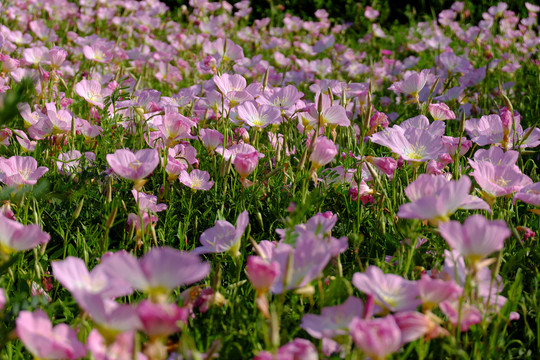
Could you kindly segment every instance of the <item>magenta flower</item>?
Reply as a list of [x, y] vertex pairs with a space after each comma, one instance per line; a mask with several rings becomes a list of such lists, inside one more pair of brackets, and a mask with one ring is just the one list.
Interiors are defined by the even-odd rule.
[[457, 251], [466, 258], [470, 259], [474, 263], [476, 263], [494, 252], [499, 251], [504, 247], [504, 240], [510, 236], [510, 231], [504, 221], [500, 220], [491, 221], [480, 215], [472, 215], [466, 219], [463, 225], [457, 221], [452, 221], [440, 224], [439, 228], [441, 235], [447, 242], [452, 249]]
[[229, 252], [234, 257], [240, 256], [239, 255], [240, 240], [249, 222], [249, 216], [247, 211], [243, 211], [237, 218], [236, 228], [231, 224], [224, 220], [217, 220], [215, 226], [204, 231], [201, 235], [200, 242], [203, 246], [195, 249], [191, 252], [194, 254], [216, 253]]
[[39, 225], [35, 224], [24, 225], [14, 220], [12, 220], [4, 216], [0, 216], [0, 254], [4, 254], [9, 255], [14, 252], [19, 251], [23, 251], [31, 249], [43, 243], [47, 243], [50, 239], [50, 235], [43, 231], [41, 229]]
[[107, 161], [116, 174], [125, 179], [136, 181], [140, 180], [150, 175], [158, 165], [159, 161], [159, 156], [157, 150], [153, 149], [143, 149], [138, 151], [134, 154], [130, 149], [119, 149], [113, 154], [108, 154], [106, 157]]
[[259, 157], [259, 153], [256, 151], [249, 153], [241, 153], [236, 156], [234, 161], [234, 165], [236, 170], [242, 179], [244, 179], [248, 176], [254, 171], [257, 166]]
[[208, 275], [210, 268], [209, 263], [202, 263], [197, 255], [181, 251], [166, 247], [153, 248], [148, 252], [139, 260], [132, 255], [124, 251], [120, 251], [103, 258], [101, 265], [104, 267], [104, 271], [111, 276], [120, 277], [129, 283], [135, 289], [147, 292], [152, 295], [167, 294], [172, 290], [180, 286], [194, 283], [203, 279]]
[[0, 159], [0, 181], [8, 186], [14, 186], [21, 187], [24, 185], [35, 185], [37, 182], [49, 169], [45, 167], [37, 167], [37, 161], [32, 157], [13, 156], [8, 159]]
[[514, 194], [514, 201], [519, 200], [537, 207], [540, 207], [540, 182], [537, 182], [524, 187]]
[[147, 300], [143, 300], [138, 305], [136, 309], [137, 314], [139, 317], [143, 327], [142, 329], [151, 339], [169, 336], [174, 333], [180, 331], [180, 329], [177, 324], [179, 321], [186, 323], [189, 316], [189, 309], [179, 307], [175, 304], [165, 303], [154, 303]]
[[439, 120], [443, 121], [445, 120], [456, 119], [456, 115], [455, 114], [446, 104], [442, 103], [433, 103], [429, 105], [429, 111], [432, 116], [434, 120]]
[[6, 302], [7, 304], [7, 298], [5, 294], [5, 292], [3, 288], [0, 288], [0, 311], [4, 309]]
[[364, 273], [354, 273], [352, 281], [353, 285], [365, 294], [373, 296], [376, 304], [391, 311], [396, 311], [415, 310], [422, 302], [418, 299], [419, 293], [417, 282], [407, 280], [395, 274], [384, 274], [380, 268], [376, 266], [369, 266]]
[[267, 293], [276, 279], [280, 272], [279, 264], [276, 262], [270, 262], [258, 256], [249, 256], [246, 267], [246, 273], [248, 278], [258, 295]]
[[431, 221], [435, 225], [440, 221], [448, 221], [450, 216], [459, 209], [480, 209], [490, 211], [489, 205], [478, 197], [469, 195], [471, 187], [471, 180], [466, 176], [461, 177], [458, 181], [453, 181], [449, 180], [443, 175], [433, 175], [421, 174], [418, 178], [406, 187], [405, 194], [412, 202], [400, 206], [398, 214], [398, 217], [412, 219], [426, 219]]
[[264, 128], [270, 125], [275, 124], [279, 124], [281, 120], [281, 114], [279, 110], [275, 107], [268, 105], [261, 105], [257, 108], [254, 102], [250, 101], [247, 101], [237, 107], [238, 118], [243, 121], [248, 125], [252, 127], [260, 128]]
[[364, 317], [364, 306], [363, 301], [351, 295], [343, 304], [335, 306], [326, 307], [321, 310], [321, 315], [307, 314], [303, 316], [300, 327], [307, 331], [312, 336], [319, 339], [324, 338], [333, 338], [342, 335], [348, 334], [350, 325], [354, 317]]
[[208, 172], [195, 169], [189, 173], [185, 170], [182, 171], [179, 176], [179, 180], [180, 182], [193, 190], [203, 190], [207, 191], [211, 189], [214, 183], [215, 182], [210, 180], [210, 175]]
[[102, 94], [102, 90], [101, 86], [99, 82], [95, 80], [87, 80], [85, 79], [75, 84], [75, 92], [84, 99], [91, 104], [103, 109], [104, 105], [104, 94]]
[[16, 330], [19, 338], [30, 352], [38, 359], [76, 359], [84, 357], [87, 351], [82, 343], [77, 339], [77, 335], [75, 331], [67, 325], [62, 323], [53, 328], [51, 323], [46, 313], [41, 310], [36, 310], [35, 312], [21, 311], [18, 316], [16, 322]]
[[364, 353], [373, 359], [378, 360], [384, 359], [389, 355], [399, 350], [402, 345], [402, 338], [401, 331], [392, 315], [389, 315], [383, 318], [370, 319], [366, 320], [357, 317], [353, 319], [350, 325], [350, 332], [357, 347], [361, 349]]
[[330, 140], [323, 136], [316, 138], [314, 147], [310, 157], [314, 169], [317, 169], [331, 162], [337, 154], [338, 152], [337, 146]]

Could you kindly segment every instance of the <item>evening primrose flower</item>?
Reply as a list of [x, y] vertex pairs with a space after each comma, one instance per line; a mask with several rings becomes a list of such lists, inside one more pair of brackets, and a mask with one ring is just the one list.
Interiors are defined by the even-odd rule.
[[125, 179], [136, 181], [141, 180], [151, 174], [157, 166], [159, 162], [159, 156], [157, 150], [153, 149], [143, 149], [134, 153], [128, 149], [118, 149], [112, 154], [108, 154], [106, 157], [107, 161], [116, 174]]
[[37, 224], [24, 225], [14, 220], [9, 219], [5, 216], [0, 216], [0, 255], [4, 254], [9, 255], [17, 251], [23, 251], [31, 249], [43, 243], [47, 243], [50, 239], [50, 235], [43, 231], [41, 229]]
[[315, 170], [331, 162], [337, 154], [338, 152], [337, 146], [330, 140], [323, 136], [316, 139], [313, 151], [310, 156], [311, 161]]
[[417, 101], [419, 92], [424, 88], [431, 75], [430, 70], [424, 68], [420, 73], [414, 72], [410, 73], [404, 80], [395, 82], [387, 89], [410, 95]]
[[402, 345], [402, 336], [401, 331], [392, 315], [385, 316], [387, 317], [372, 319], [362, 319], [359, 317], [354, 318], [350, 325], [350, 332], [357, 347], [361, 349], [366, 355], [375, 360], [382, 360], [386, 358], [391, 354], [399, 350]]
[[40, 178], [49, 170], [47, 167], [37, 167], [37, 161], [32, 157], [13, 156], [7, 159], [0, 159], [0, 182], [1, 182], [8, 186], [14, 186], [21, 187], [24, 185], [35, 185]]
[[85, 79], [75, 84], [75, 92], [84, 99], [91, 104], [96, 106], [103, 110], [104, 107], [104, 97], [101, 86], [99, 82], [95, 80], [87, 80]]
[[428, 109], [434, 120], [441, 120], [441, 121], [445, 120], [456, 119], [456, 115], [455, 114], [446, 104], [442, 103], [433, 103], [429, 105]]
[[537, 182], [524, 187], [514, 194], [514, 201], [519, 200], [537, 207], [540, 207], [540, 182]]
[[399, 155], [405, 160], [416, 162], [424, 162], [437, 159], [441, 154], [445, 153], [444, 149], [442, 145], [441, 136], [433, 134], [428, 130], [412, 128], [404, 129], [398, 126], [392, 128], [388, 128], [382, 131], [373, 134], [370, 138], [372, 142], [388, 147], [395, 153]]
[[190, 187], [193, 190], [204, 190], [206, 191], [211, 189], [215, 181], [210, 180], [210, 175], [208, 172], [195, 169], [189, 173], [185, 170], [182, 171], [179, 176], [179, 181], [186, 186]]
[[459, 209], [480, 209], [490, 211], [489, 205], [478, 197], [469, 195], [471, 187], [471, 180], [466, 176], [461, 177], [458, 181], [453, 181], [448, 179], [443, 175], [435, 175], [421, 174], [418, 178], [406, 187], [405, 193], [411, 202], [401, 205], [397, 214], [399, 218], [416, 219], [424, 219], [428, 220], [435, 225], [440, 221], [448, 221], [450, 216]]
[[418, 299], [419, 293], [417, 282], [407, 280], [395, 274], [384, 274], [380, 268], [376, 266], [369, 266], [363, 274], [358, 272], [353, 275], [352, 284], [365, 294], [374, 296], [375, 303], [387, 311], [394, 311], [415, 310], [422, 302]]
[[201, 261], [198, 255], [192, 253], [184, 252], [167, 247], [160, 247], [158, 248], [153, 248], [149, 251], [139, 260], [131, 254], [124, 251], [119, 251], [103, 258], [101, 264], [103, 270], [110, 276], [119, 277], [129, 283], [134, 289], [143, 291], [153, 295], [166, 295], [179, 286], [192, 284], [205, 278], [210, 273], [210, 264]]
[[349, 331], [349, 327], [354, 317], [362, 317], [364, 314], [364, 304], [361, 299], [351, 296], [342, 304], [335, 306], [326, 307], [322, 309], [320, 315], [311, 314], [307, 314], [302, 317], [302, 321], [300, 327], [307, 331], [312, 337], [320, 339], [323, 338], [333, 338], [342, 335], [346, 335]]
[[441, 235], [452, 249], [457, 251], [464, 257], [469, 259], [473, 264], [477, 264], [481, 260], [494, 252], [499, 251], [503, 248], [504, 240], [510, 236], [510, 231], [506, 223], [501, 220], [495, 220], [491, 221], [480, 215], [472, 215], [467, 218], [463, 224], [456, 221], [452, 221], [440, 224], [439, 228]]
[[87, 351], [84, 345], [78, 340], [76, 332], [66, 324], [62, 323], [53, 328], [48, 316], [43, 310], [39, 309], [34, 312], [26, 311], [21, 311], [18, 316], [16, 322], [16, 331], [19, 338], [28, 350], [31, 353], [38, 359], [78, 359], [84, 357]]
[[195, 254], [216, 253], [229, 252], [234, 257], [240, 256], [239, 255], [240, 240], [249, 222], [249, 216], [247, 210], [238, 215], [236, 227], [224, 220], [218, 220], [214, 226], [204, 231], [201, 235], [200, 242], [203, 246], [194, 249], [191, 253]]
[[281, 121], [281, 114], [279, 110], [275, 107], [268, 105], [261, 105], [257, 108], [254, 102], [248, 101], [242, 104], [238, 105], [237, 110], [238, 114], [238, 118], [246, 123], [248, 125], [260, 129], [267, 127], [268, 125], [277, 124]]

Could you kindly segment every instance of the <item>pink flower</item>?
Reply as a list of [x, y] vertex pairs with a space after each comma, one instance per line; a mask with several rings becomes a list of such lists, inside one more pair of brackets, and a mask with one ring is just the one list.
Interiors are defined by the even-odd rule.
[[370, 138], [372, 142], [388, 147], [395, 153], [399, 155], [405, 160], [417, 162], [424, 162], [436, 159], [445, 152], [442, 146], [441, 135], [433, 134], [429, 130], [413, 128], [404, 129], [398, 125], [392, 128], [388, 128], [372, 135]]
[[473, 305], [469, 303], [462, 303], [456, 300], [451, 301], [445, 301], [440, 304], [440, 308], [443, 313], [447, 316], [450, 322], [454, 326], [458, 326], [458, 321], [461, 332], [468, 331], [471, 326], [480, 323], [482, 320], [482, 315], [479, 309]]
[[387, 317], [365, 320], [357, 317], [352, 320], [350, 327], [350, 332], [357, 347], [361, 349], [364, 353], [373, 359], [384, 359], [389, 355], [399, 350], [402, 345], [402, 338], [401, 331], [392, 315], [385, 316]]
[[516, 200], [520, 200], [526, 203], [530, 204], [534, 206], [540, 207], [540, 181], [529, 185], [522, 188], [517, 192], [515, 193], [514, 198], [514, 204]]
[[111, 61], [113, 57], [113, 55], [105, 45], [101, 43], [95, 43], [90, 46], [83, 46], [82, 50], [84, 55], [87, 59], [95, 61], [101, 63], [107, 63]]
[[305, 94], [299, 91], [298, 91], [296, 87], [292, 85], [288, 85], [283, 88], [274, 88], [271, 92], [268, 90], [260, 96], [257, 100], [261, 105], [270, 105], [278, 108], [284, 111], [290, 115], [293, 112], [291, 111], [296, 104]]
[[418, 93], [425, 87], [426, 83], [431, 76], [430, 70], [424, 68], [420, 73], [414, 72], [410, 73], [404, 80], [393, 83], [388, 89], [398, 92], [410, 95], [417, 99], [418, 99]]
[[249, 222], [249, 216], [247, 211], [243, 211], [238, 217], [236, 227], [224, 220], [217, 220], [215, 226], [204, 231], [201, 235], [200, 242], [203, 246], [193, 250], [193, 254], [220, 253], [228, 251], [232, 256], [236, 257], [240, 255], [239, 250], [240, 244], [240, 240]]
[[466, 258], [470, 259], [474, 264], [494, 252], [499, 251], [503, 248], [505, 239], [510, 236], [510, 231], [504, 221], [500, 220], [491, 221], [480, 215], [472, 215], [466, 219], [463, 225], [457, 221], [452, 221], [440, 224], [439, 228], [441, 235], [447, 242], [452, 249], [457, 251]]
[[315, 144], [313, 151], [310, 156], [310, 159], [315, 169], [322, 167], [331, 162], [338, 153], [337, 146], [330, 140], [323, 136], [316, 139]]
[[270, 262], [258, 256], [249, 256], [247, 261], [246, 270], [247, 276], [252, 285], [255, 289], [258, 294], [264, 294], [268, 292], [276, 279], [280, 272], [279, 264], [276, 262]]
[[498, 197], [508, 195], [520, 190], [526, 186], [532, 184], [532, 180], [521, 172], [516, 166], [511, 166], [495, 165], [490, 162], [484, 161], [474, 163], [474, 171], [471, 173], [482, 190], [493, 197]]
[[75, 92], [89, 103], [94, 105], [102, 109], [104, 108], [104, 96], [102, 92], [101, 86], [99, 82], [95, 80], [88, 80], [84, 79], [79, 82], [75, 85]]
[[318, 360], [318, 354], [317, 350], [313, 344], [307, 340], [299, 338], [295, 338], [294, 340], [284, 345], [278, 349], [275, 355], [271, 353], [264, 351], [258, 354], [253, 360]]
[[51, 264], [54, 276], [58, 282], [64, 286], [69, 291], [78, 302], [84, 294], [96, 294], [104, 298], [114, 298], [131, 294], [133, 290], [130, 285], [116, 274], [110, 276], [105, 272], [102, 264], [98, 265], [90, 272], [88, 270], [84, 261], [79, 258], [68, 256], [65, 260], [55, 261]]
[[443, 175], [433, 175], [421, 174], [418, 178], [406, 187], [405, 194], [412, 202], [400, 206], [398, 214], [398, 217], [410, 219], [426, 219], [431, 221], [435, 225], [440, 221], [448, 221], [450, 216], [459, 209], [481, 209], [489, 211], [489, 205], [479, 198], [469, 195], [471, 187], [471, 180], [466, 176], [461, 177], [458, 181], [453, 181], [449, 180]]
[[237, 107], [238, 117], [239, 119], [244, 121], [248, 125], [252, 127], [260, 128], [264, 128], [270, 125], [275, 124], [279, 124], [281, 118], [281, 114], [279, 110], [275, 107], [268, 105], [261, 105], [257, 108], [253, 101], [247, 101]]
[[4, 216], [0, 216], [0, 254], [4, 254], [9, 255], [14, 252], [19, 251], [23, 251], [31, 249], [43, 243], [47, 243], [50, 239], [50, 235], [43, 231], [41, 229], [39, 225], [35, 224], [24, 225], [14, 220], [9, 219]]
[[391, 311], [415, 310], [420, 304], [418, 286], [416, 282], [408, 280], [394, 274], [384, 274], [380, 268], [376, 266], [369, 266], [364, 273], [354, 273], [352, 281], [353, 285], [365, 294], [373, 296], [376, 304]]
[[8, 159], [0, 159], [0, 181], [8, 186], [16, 186], [21, 187], [24, 185], [35, 185], [37, 182], [49, 169], [45, 167], [37, 167], [37, 161], [32, 157], [13, 156]]
[[74, 330], [65, 324], [59, 324], [53, 328], [51, 323], [46, 313], [41, 310], [36, 310], [35, 312], [21, 311], [18, 316], [16, 322], [16, 330], [18, 336], [25, 346], [36, 358], [45, 359], [76, 359], [84, 357], [87, 351], [82, 343], [80, 343]]
[[130, 149], [119, 149], [113, 154], [108, 154], [106, 157], [107, 161], [116, 174], [125, 179], [136, 181], [140, 180], [150, 175], [158, 165], [159, 161], [159, 156], [157, 150], [153, 149], [143, 149], [138, 151], [134, 154]]
[[132, 195], [134, 196], [135, 200], [138, 204], [139, 210], [142, 212], [155, 212], [155, 213], [163, 211], [167, 209], [167, 204], [157, 204], [157, 196], [152, 195], [140, 192], [132, 188]]
[[462, 288], [452, 280], [446, 281], [438, 279], [434, 279], [424, 274], [418, 282], [418, 286], [423, 305], [424, 308], [429, 310], [446, 300], [453, 300], [462, 294]]
[[4, 289], [2, 288], [0, 288], [0, 311], [4, 309], [6, 302], [7, 304], [7, 300]]
[[446, 104], [442, 103], [431, 103], [428, 108], [430, 113], [434, 119], [435, 120], [445, 120], [456, 119], [456, 115], [450, 109]]
[[111, 276], [120, 277], [129, 283], [135, 289], [147, 292], [152, 295], [168, 294], [172, 290], [179, 286], [191, 284], [201, 280], [207, 276], [210, 271], [210, 267], [208, 263], [201, 262], [198, 255], [181, 251], [166, 247], [159, 248], [153, 248], [140, 259], [135, 258], [134, 256], [124, 251], [120, 251], [103, 258], [101, 264], [104, 268], [104, 271]]
[[143, 326], [143, 330], [151, 339], [156, 338], [165, 337], [181, 330], [180, 329], [177, 324], [180, 321], [186, 323], [189, 316], [189, 309], [179, 307], [175, 304], [165, 303], [154, 303], [147, 300], [143, 300], [138, 305], [136, 311]]
[[254, 171], [257, 166], [259, 157], [258, 158], [258, 153], [259, 152], [255, 151], [250, 153], [242, 153], [237, 155], [234, 161], [234, 165], [236, 170], [240, 176], [240, 177], [244, 179], [248, 176]]
[[183, 184], [189, 187], [193, 190], [203, 190], [207, 191], [211, 189], [214, 183], [215, 182], [210, 180], [210, 175], [208, 172], [195, 169], [189, 173], [185, 170], [182, 171], [179, 176], [179, 181]]
[[61, 66], [64, 62], [66, 59], [67, 55], [67, 51], [60, 47], [55, 46], [50, 49], [49, 54], [50, 61], [53, 68], [57, 68]]
[[335, 306], [326, 307], [321, 310], [321, 315], [307, 314], [302, 317], [302, 322], [300, 326], [312, 336], [319, 339], [324, 338], [333, 338], [342, 335], [346, 335], [349, 331], [350, 325], [354, 317], [362, 317], [364, 314], [364, 306], [363, 301], [351, 295], [343, 304]]
[[201, 141], [202, 141], [204, 145], [207, 149], [212, 150], [216, 149], [218, 146], [223, 144], [224, 138], [223, 134], [221, 134], [218, 130], [210, 129], [201, 129], [200, 132]]
[[[88, 336], [85, 344], [95, 360], [133, 360], [134, 335], [134, 331], [118, 334], [112, 343], [107, 344], [106, 339], [100, 334], [98, 330], [93, 329]], [[137, 359], [140, 360], [146, 359], [143, 355], [139, 353]]]
[[374, 9], [369, 6], [366, 6], [364, 13], [364, 15], [367, 19], [371, 20], [375, 20], [379, 15], [379, 11], [378, 11]]

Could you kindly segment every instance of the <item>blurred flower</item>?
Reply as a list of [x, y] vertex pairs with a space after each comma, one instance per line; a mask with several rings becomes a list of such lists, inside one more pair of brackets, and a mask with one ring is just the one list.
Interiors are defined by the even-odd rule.
[[53, 328], [51, 323], [46, 313], [41, 310], [36, 310], [35, 312], [21, 311], [18, 316], [16, 322], [16, 330], [19, 338], [25, 346], [36, 358], [43, 359], [76, 359], [84, 357], [87, 351], [83, 344], [77, 339], [77, 333], [67, 325], [63, 323], [59, 324]]
[[37, 161], [32, 157], [13, 156], [8, 159], [0, 158], [0, 181], [8, 186], [16, 186], [21, 187], [24, 185], [35, 185], [40, 178], [49, 170], [47, 167], [37, 167]]

